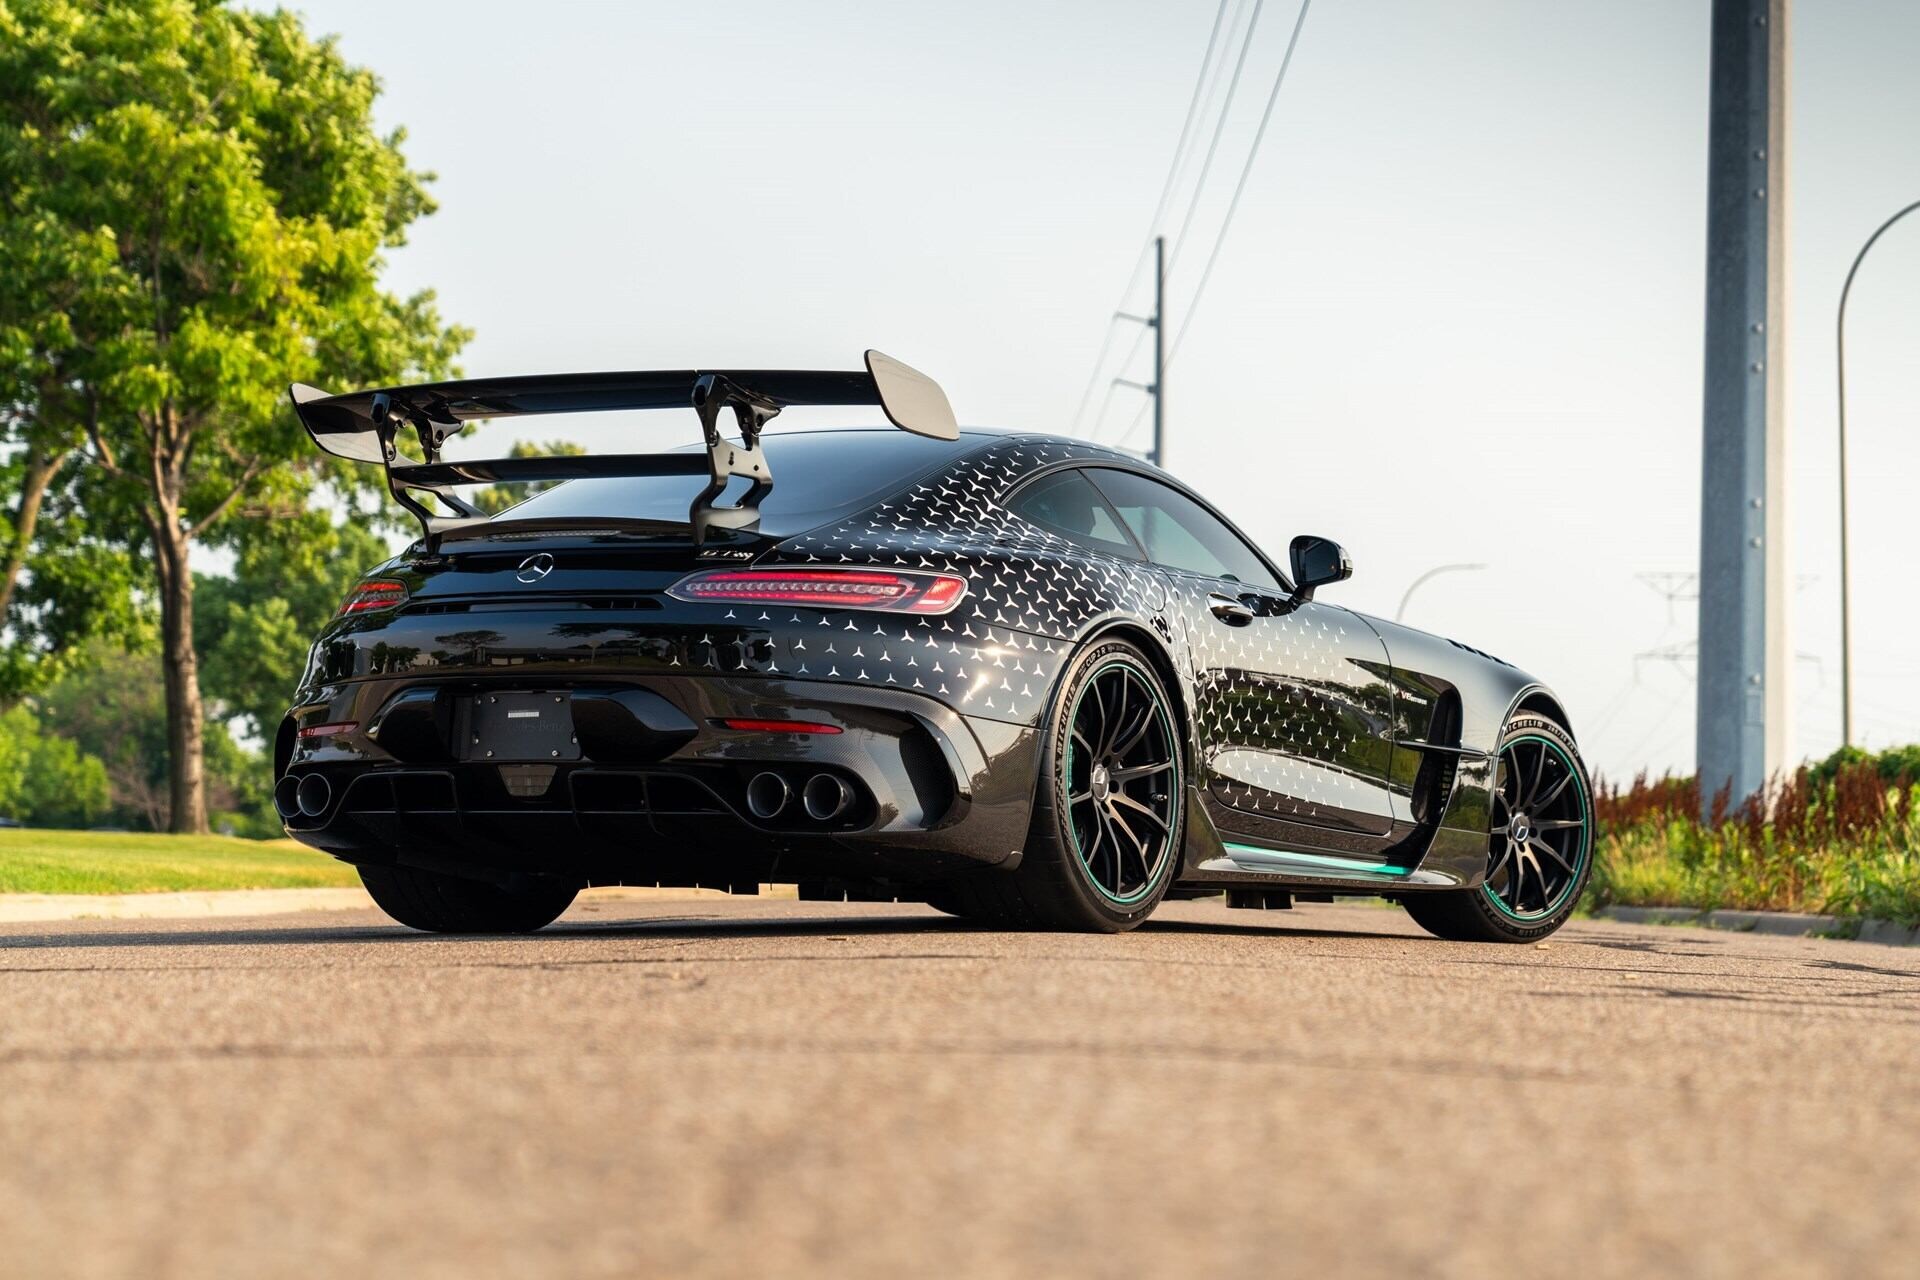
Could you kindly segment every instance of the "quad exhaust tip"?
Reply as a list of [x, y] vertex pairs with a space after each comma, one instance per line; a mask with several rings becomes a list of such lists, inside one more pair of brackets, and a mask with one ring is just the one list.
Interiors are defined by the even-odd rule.
[[748, 809], [754, 818], [763, 821], [771, 820], [779, 815], [792, 798], [792, 789], [783, 777], [771, 771], [764, 771], [754, 775], [747, 785], [746, 800]]
[[853, 802], [853, 791], [841, 778], [830, 774], [820, 773], [812, 776], [805, 785], [802, 796], [804, 809], [809, 817], [818, 822], [830, 822], [844, 814]]
[[324, 776], [319, 774], [309, 774], [298, 781], [294, 796], [299, 815], [309, 818], [317, 818], [325, 813], [331, 802], [332, 797], [330, 784]]
[[276, 783], [273, 792], [273, 799], [277, 811], [284, 820], [290, 820], [300, 814], [297, 796], [299, 780], [292, 776], [283, 776]]

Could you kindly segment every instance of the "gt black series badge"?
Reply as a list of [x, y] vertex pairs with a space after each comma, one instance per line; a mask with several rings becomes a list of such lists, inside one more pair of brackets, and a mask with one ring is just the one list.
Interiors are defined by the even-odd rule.
[[542, 552], [530, 556], [520, 563], [515, 575], [516, 580], [524, 584], [529, 584], [541, 581], [553, 571], [555, 564], [553, 555]]

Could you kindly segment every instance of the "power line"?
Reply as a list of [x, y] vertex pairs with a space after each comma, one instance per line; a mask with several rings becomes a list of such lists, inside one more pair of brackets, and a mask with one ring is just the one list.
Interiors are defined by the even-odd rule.
[[[1108, 323], [1106, 334], [1073, 420], [1076, 433], [1113, 342], [1119, 312], [1131, 295], [1152, 245], [1153, 234], [1165, 213], [1187, 154], [1189, 138], [1199, 109], [1203, 90], [1208, 83], [1213, 62], [1229, 0], [1219, 0], [1206, 48], [1163, 187], [1155, 208], [1147, 236], [1113, 316]], [[1124, 367], [1138, 347], [1136, 343]], [[1109, 385], [1108, 402], [1112, 397], [1112, 389]], [[1104, 416], [1106, 404], [1100, 412]]]
[[[1197, 204], [1204, 190], [1237, 90], [1250, 46], [1265, 0], [1254, 0], [1247, 24], [1240, 36], [1240, 45], [1225, 97], [1222, 101], [1208, 146], [1194, 183], [1193, 192], [1181, 221], [1175, 244], [1175, 255], [1191, 228]], [[1213, 90], [1218, 86], [1219, 70], [1225, 63], [1225, 49], [1233, 44], [1235, 31], [1239, 28], [1239, 13], [1245, 6], [1245, 0], [1241, 0], [1227, 29], [1227, 39], [1223, 45], [1221, 62], [1215, 69], [1200, 114], [1205, 115], [1212, 111]], [[1149, 329], [1141, 329], [1117, 366], [1122, 375], [1132, 368], [1149, 333]], [[1113, 384], [1109, 383], [1109, 395], [1104, 398], [1101, 411], [1095, 418], [1087, 433], [1089, 438], [1097, 438], [1113, 399]], [[1161, 258], [1155, 288], [1163, 290], [1171, 268], [1172, 256]], [[1143, 403], [1128, 431], [1132, 431], [1144, 416], [1147, 406], [1158, 402], [1156, 396]], [[1129, 282], [1128, 291], [1130, 295], [1145, 259], [1145, 249], [1136, 265], [1134, 276]], [[1175, 164], [1175, 173], [1185, 170], [1185, 157]], [[1109, 340], [1113, 334], [1110, 321]], [[1096, 367], [1095, 376], [1097, 380], [1099, 371]], [[1164, 336], [1159, 341], [1164, 344]]]
[[[1200, 73], [1197, 78], [1172, 160], [1149, 227], [1149, 240], [1159, 227], [1190, 153], [1188, 145], [1192, 127], [1202, 112], [1202, 89], [1206, 88], [1206, 109], [1211, 109], [1212, 87], [1218, 85], [1218, 67], [1210, 76], [1209, 70], [1229, 0], [1220, 0], [1211, 30]], [[1137, 280], [1145, 255], [1145, 248], [1134, 270], [1134, 280]], [[1238, 9], [1237, 5], [1233, 25], [1238, 24]], [[1229, 27], [1228, 42], [1233, 38]]]
[[[1247, 24], [1241, 37], [1226, 95], [1217, 114], [1209, 143], [1176, 235], [1172, 253], [1163, 259], [1155, 286], [1163, 290], [1173, 264], [1193, 225], [1198, 204], [1206, 189], [1207, 180], [1228, 120], [1244, 67], [1265, 1], [1255, 0]], [[1132, 368], [1150, 330], [1144, 328], [1138, 332], [1117, 367], [1121, 376]], [[1115, 389], [1125, 378], [1115, 378], [1088, 433], [1089, 438], [1097, 438], [1113, 399]], [[1121, 438], [1129, 438], [1144, 419], [1147, 409], [1159, 402], [1156, 394], [1143, 402]], [[1227, 45], [1231, 45], [1239, 25], [1239, 12], [1245, 5], [1242, 0], [1228, 29]], [[1127, 289], [1130, 295], [1145, 257], [1144, 251]], [[1204, 114], [1212, 111], [1212, 88], [1208, 89]], [[1217, 87], [1219, 78], [1216, 69], [1212, 86]], [[1184, 169], [1184, 159], [1176, 168]], [[1153, 385], [1159, 386], [1157, 374]], [[1110, 321], [1109, 341], [1112, 333]]]
[[1241, 43], [1227, 91], [1195, 183], [1194, 189], [1168, 257], [1168, 274], [1178, 261], [1192, 223], [1229, 116], [1245, 64], [1264, 4], [1264, 0], [1256, 0]]
[[[1263, 140], [1279, 94], [1289, 70], [1311, 1], [1303, 0], [1290, 35], [1286, 49], [1270, 90], [1261, 118], [1214, 242], [1195, 288], [1184, 310], [1181, 324], [1168, 347], [1163, 366], [1171, 367], [1215, 267]], [[1115, 443], [1122, 444], [1131, 439], [1144, 419], [1150, 403], [1144, 401]]]
[[1266, 132], [1276, 102], [1290, 67], [1311, 1], [1302, 0], [1281, 64], [1277, 72], [1260, 121], [1213, 246], [1195, 289], [1184, 310], [1180, 329], [1175, 334], [1167, 355], [1169, 366], [1177, 355], [1181, 343], [1211, 276]]

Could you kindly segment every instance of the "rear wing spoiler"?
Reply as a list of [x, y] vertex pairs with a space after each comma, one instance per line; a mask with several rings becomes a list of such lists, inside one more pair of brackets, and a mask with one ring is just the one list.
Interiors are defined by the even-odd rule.
[[[469, 380], [367, 390], [335, 395], [301, 383], [289, 387], [294, 410], [317, 446], [330, 455], [383, 467], [392, 496], [419, 521], [430, 547], [445, 533], [488, 518], [451, 490], [458, 485], [624, 476], [705, 475], [709, 481], [688, 509], [697, 542], [714, 529], [751, 528], [773, 481], [759, 442], [765, 424], [789, 405], [877, 405], [896, 428], [938, 439], [957, 440], [958, 427], [945, 393], [931, 378], [877, 351], [868, 350], [861, 371], [657, 371], [547, 375]], [[452, 461], [441, 458], [442, 446], [471, 420], [578, 412], [673, 408], [691, 405], [700, 420], [706, 453], [667, 453]], [[736, 506], [715, 505], [736, 475], [752, 483]], [[425, 461], [415, 463], [399, 452], [398, 438], [411, 429]], [[723, 436], [718, 422], [723, 409], [733, 411], [740, 440]], [[456, 514], [444, 516], [430, 509], [417, 494], [430, 494]]]

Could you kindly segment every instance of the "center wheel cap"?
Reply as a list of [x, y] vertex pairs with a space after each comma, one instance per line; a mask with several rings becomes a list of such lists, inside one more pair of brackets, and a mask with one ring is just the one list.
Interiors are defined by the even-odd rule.
[[1515, 843], [1525, 845], [1530, 838], [1532, 829], [1529, 817], [1524, 814], [1516, 814], [1510, 823], [1509, 832], [1510, 837]]
[[1091, 771], [1090, 780], [1090, 788], [1095, 800], [1104, 803], [1109, 797], [1111, 790], [1111, 780], [1108, 768], [1104, 765], [1095, 765]]

